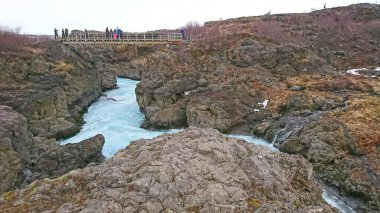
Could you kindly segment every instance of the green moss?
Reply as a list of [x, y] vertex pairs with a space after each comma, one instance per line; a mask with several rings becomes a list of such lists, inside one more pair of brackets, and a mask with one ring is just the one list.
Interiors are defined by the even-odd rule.
[[197, 206], [190, 206], [192, 207], [188, 207], [186, 210], [186, 212], [192, 212], [196, 213], [200, 212], [201, 207]]
[[302, 205], [300, 201], [298, 200], [296, 200], [292, 202], [293, 205], [297, 210], [301, 208]]
[[25, 193], [26, 197], [28, 197], [32, 196], [37, 192], [38, 184], [37, 185], [38, 181], [34, 181], [34, 182], [30, 184], [27, 188], [26, 192]]
[[16, 196], [14, 192], [15, 191], [10, 191], [8, 192], [7, 192], [3, 194], [2, 195], [3, 198], [7, 201], [11, 200], [12, 199]]
[[248, 201], [248, 206], [253, 208], [256, 209], [260, 208], [262, 204], [259, 200], [253, 198], [249, 198]]

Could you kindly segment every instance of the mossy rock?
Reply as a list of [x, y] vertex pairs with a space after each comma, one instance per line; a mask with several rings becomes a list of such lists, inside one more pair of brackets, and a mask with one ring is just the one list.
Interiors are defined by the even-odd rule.
[[258, 200], [253, 198], [249, 198], [248, 201], [248, 206], [253, 208], [256, 209], [260, 208], [262, 205], [262, 203]]

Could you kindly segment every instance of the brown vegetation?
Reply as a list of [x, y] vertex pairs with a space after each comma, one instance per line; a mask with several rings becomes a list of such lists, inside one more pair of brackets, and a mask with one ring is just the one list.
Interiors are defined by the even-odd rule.
[[19, 52], [24, 50], [28, 50], [24, 48], [29, 44], [44, 41], [50, 40], [54, 39], [50, 36], [38, 35], [30, 35], [20, 34], [21, 29], [20, 27], [12, 28], [5, 26], [1, 26], [0, 24], [0, 52]]

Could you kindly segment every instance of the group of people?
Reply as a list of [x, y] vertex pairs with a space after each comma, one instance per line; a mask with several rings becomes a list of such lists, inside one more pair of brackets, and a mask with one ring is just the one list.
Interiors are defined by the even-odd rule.
[[[68, 38], [68, 34], [69, 36], [68, 32], [69, 32], [67, 28], [63, 29], [62, 30], [61, 38], [64, 39]], [[59, 37], [57, 28], [54, 29], [55, 40], [57, 40]]]
[[109, 39], [116, 39], [114, 40], [121, 38], [122, 38], [123, 34], [123, 31], [119, 28], [117, 26], [117, 28], [113, 30], [112, 27], [110, 30], [107, 26], [105, 31], [106, 35], [106, 38]]

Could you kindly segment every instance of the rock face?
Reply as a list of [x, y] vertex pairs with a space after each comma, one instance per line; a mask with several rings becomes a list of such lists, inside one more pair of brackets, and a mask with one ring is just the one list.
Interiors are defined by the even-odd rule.
[[112, 66], [113, 50], [106, 47], [99, 48], [90, 46], [66, 46], [56, 42], [47, 42], [34, 45], [28, 47], [31, 52], [23, 52], [17, 55], [1, 53], [0, 62], [0, 111], [1, 115], [0, 130], [1, 169], [0, 180], [0, 193], [9, 190], [39, 178], [56, 177], [74, 169], [83, 167], [92, 162], [99, 162], [103, 159], [101, 152], [104, 142], [103, 136], [97, 136], [79, 144], [60, 146], [56, 139], [70, 136], [79, 131], [83, 123], [82, 114], [92, 102], [96, 100], [103, 90], [116, 88], [116, 68]]
[[10, 107], [0, 105], [0, 174], [0, 193], [8, 190], [15, 186], [20, 184], [23, 179], [23, 162], [30, 162], [29, 148], [31, 145], [32, 141], [30, 132], [27, 131], [26, 118], [12, 110]]
[[314, 164], [314, 170], [318, 173], [318, 177], [331, 185], [340, 189], [342, 194], [354, 196], [360, 199], [362, 204], [356, 206], [352, 206], [357, 212], [376, 212], [380, 207], [380, 179], [375, 170], [369, 165], [367, 157], [363, 155], [348, 132], [347, 126], [338, 120], [324, 117], [320, 118], [317, 117], [302, 126], [298, 129], [288, 127], [284, 128], [282, 132], [278, 133], [277, 137], [281, 137], [289, 135], [278, 144], [279, 150], [289, 153], [301, 155]]
[[[258, 17], [247, 17], [207, 23], [205, 27], [200, 28], [196, 39], [191, 44], [165, 49], [153, 49], [150, 53], [132, 60], [129, 64], [134, 67], [134, 73], [139, 73], [141, 80], [136, 89], [137, 100], [141, 110], [147, 116], [143, 127], [152, 129], [195, 126], [200, 127], [211, 127], [226, 133], [249, 133], [275, 142], [282, 151], [299, 154], [309, 159], [321, 178], [331, 185], [337, 186], [342, 194], [350, 195], [363, 201], [361, 206], [357, 206], [358, 211], [379, 211], [378, 200], [378, 181], [380, 174], [380, 151], [379, 104], [380, 84], [376, 69], [380, 64], [380, 42], [378, 34], [380, 33], [380, 5], [368, 4], [361, 4], [345, 7], [328, 9], [306, 14], [286, 14]], [[303, 129], [315, 125], [316, 122], [326, 128], [313, 128], [305, 137]], [[367, 67], [356, 75], [349, 74], [346, 70]], [[364, 178], [352, 178], [353, 174], [362, 174]], [[325, 122], [333, 124], [336, 129], [331, 130]], [[334, 158], [345, 160], [330, 162]], [[337, 170], [343, 170], [335, 175], [331, 174]], [[354, 24], [360, 27], [353, 29]], [[328, 151], [330, 147], [335, 153]]]
[[116, 88], [116, 71], [108, 66], [104, 65], [107, 55], [101, 53], [108, 50], [104, 48], [95, 48], [79, 46], [68, 47], [64, 45], [54, 42], [40, 44], [34, 48], [41, 53], [33, 55], [17, 56], [4, 54], [0, 59], [0, 92], [0, 104], [6, 105], [11, 107], [26, 117], [29, 123], [29, 128], [33, 135], [42, 137], [53, 138], [60, 138], [70, 136], [79, 130], [83, 121], [81, 115], [92, 102], [96, 100], [103, 90]]
[[26, 118], [9, 107], [0, 105], [0, 181], [0, 193], [4, 192], [19, 186], [20, 184], [29, 182], [39, 178], [52, 177], [56, 177], [77, 168], [81, 168], [92, 162], [101, 162], [103, 158], [101, 150], [104, 144], [104, 138], [101, 134], [77, 144], [69, 144], [64, 146], [60, 146], [55, 139], [47, 139], [39, 137], [32, 137], [31, 131], [28, 131], [27, 120]]
[[229, 138], [212, 129], [198, 129], [192, 128], [174, 135], [166, 135], [150, 140], [141, 140], [133, 142], [126, 150], [118, 152], [115, 156], [98, 166], [94, 166], [72, 172], [57, 179], [46, 179], [35, 182], [24, 189], [2, 195], [3, 200], [0, 204], [0, 208], [5, 212], [55, 211], [60, 212], [135, 212], [171, 212], [239, 211], [246, 212], [337, 212], [324, 202], [321, 196], [321, 190], [314, 179], [312, 166], [302, 157], [275, 152], [262, 147], [253, 145], [241, 140]]

